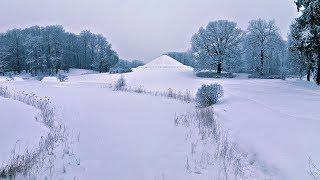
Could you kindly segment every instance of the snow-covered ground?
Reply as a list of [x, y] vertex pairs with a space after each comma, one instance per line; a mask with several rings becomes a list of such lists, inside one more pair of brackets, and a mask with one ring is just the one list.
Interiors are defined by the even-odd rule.
[[[193, 105], [157, 97], [113, 91], [105, 87], [104, 84], [116, 82], [120, 75], [100, 74], [87, 73], [80, 70], [73, 70], [67, 81], [62, 83], [54, 81], [34, 81], [33, 80], [4, 82], [0, 83], [11, 88], [33, 92], [41, 96], [48, 96], [62, 110], [66, 123], [75, 133], [79, 133], [80, 141], [77, 148], [81, 162], [80, 168], [67, 170], [66, 177], [71, 178], [86, 179], [90, 178], [127, 179], [212, 179], [208, 174], [189, 174], [185, 168], [186, 153], [189, 149], [183, 130], [174, 126], [173, 117], [177, 114], [182, 114], [192, 109]], [[224, 86], [225, 96], [221, 102], [214, 106], [218, 120], [223, 126], [229, 130], [233, 138], [244, 148], [264, 161], [287, 179], [312, 179], [308, 172], [308, 158], [310, 157], [316, 162], [320, 162], [320, 144], [318, 138], [320, 134], [320, 114], [319, 110], [320, 102], [320, 88], [312, 84], [299, 80], [263, 80], [247, 79], [243, 74], [234, 79], [203, 79], [195, 77], [192, 69], [181, 64], [166, 56], [162, 56], [144, 67], [135, 69], [132, 73], [124, 74], [129, 86], [142, 87], [148, 90], [163, 91], [169, 88], [182, 91], [190, 90], [194, 95], [198, 87], [205, 83], [219, 83]]]
[[12, 152], [16, 155], [23, 154], [27, 147], [29, 151], [37, 146], [41, 137], [45, 135], [48, 130], [42, 126], [40, 122], [37, 122], [35, 118], [39, 111], [33, 107], [29, 106], [17, 101], [10, 99], [0, 97], [0, 121], [1, 125], [0, 136], [0, 166], [7, 164], [12, 156]]

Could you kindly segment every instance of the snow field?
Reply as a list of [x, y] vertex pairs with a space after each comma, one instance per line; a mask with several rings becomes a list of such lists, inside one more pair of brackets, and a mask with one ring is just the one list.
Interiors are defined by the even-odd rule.
[[[41, 96], [47, 96], [61, 107], [67, 125], [72, 128], [73, 134], [79, 134], [80, 140], [76, 150], [79, 154], [81, 162], [77, 169], [68, 168], [63, 176], [67, 179], [75, 178], [84, 179], [92, 178], [131, 179], [213, 179], [209, 171], [200, 174], [188, 172], [185, 167], [187, 154], [190, 149], [190, 142], [185, 140], [186, 130], [174, 126], [173, 117], [192, 110], [194, 106], [165, 98], [121, 92], [115, 92], [103, 86], [115, 83], [120, 75], [75, 73], [70, 75], [66, 83], [54, 82], [23, 81], [19, 82], [2, 82], [9, 86], [35, 93]], [[250, 154], [255, 156], [262, 162], [261, 166], [267, 171], [282, 175], [277, 179], [310, 179], [308, 159], [310, 156], [315, 163], [320, 161], [320, 146], [317, 140], [320, 134], [318, 127], [320, 127], [320, 114], [318, 110], [320, 103], [320, 87], [298, 80], [267, 80], [245, 79], [246, 75], [241, 74], [240, 78], [230, 79], [203, 79], [195, 77], [191, 69], [178, 67], [166, 68], [158, 68], [172, 65], [170, 58], [168, 65], [162, 63], [166, 57], [161, 57], [161, 64], [153, 63], [147, 68], [137, 68], [131, 73], [124, 74], [129, 87], [141, 87], [150, 91], [167, 91], [170, 87], [174, 90], [184, 92], [187, 88], [193, 95], [202, 84], [219, 83], [224, 87], [225, 97], [214, 108], [217, 119], [229, 133], [231, 138]]]

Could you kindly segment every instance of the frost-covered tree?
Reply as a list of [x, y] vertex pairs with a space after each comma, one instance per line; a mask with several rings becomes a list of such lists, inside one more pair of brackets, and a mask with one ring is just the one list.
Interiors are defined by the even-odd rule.
[[287, 64], [289, 71], [290, 74], [297, 75], [302, 78], [306, 75], [307, 75], [307, 80], [310, 81], [312, 72], [314, 71], [314, 63], [315, 65], [314, 57], [312, 51], [311, 46], [307, 41], [306, 36], [303, 35], [301, 28], [301, 27], [296, 21], [291, 25], [290, 32], [288, 39], [288, 55]]
[[4, 75], [4, 72], [8, 71], [10, 69], [9, 58], [8, 58], [10, 55], [8, 48], [8, 46], [6, 44], [5, 40], [5, 36], [2, 34], [0, 34], [0, 73]]
[[97, 41], [97, 37], [92, 33], [90, 31], [86, 30], [87, 31], [82, 31], [80, 34], [81, 47], [82, 53], [81, 60], [82, 58], [82, 67], [88, 69], [93, 69], [93, 65], [95, 62], [95, 52], [94, 52]]
[[298, 10], [299, 11], [301, 12], [301, 16], [296, 19], [298, 30], [301, 34], [303, 43], [307, 46], [311, 47], [304, 51], [308, 54], [311, 54], [311, 56], [315, 55], [316, 57], [316, 62], [314, 66], [316, 71], [316, 74], [315, 79], [317, 84], [320, 85], [320, 27], [320, 0], [298, 0], [294, 3], [296, 3]]
[[106, 38], [101, 35], [97, 35], [95, 39], [96, 39], [96, 44], [94, 49], [92, 52], [92, 65], [91, 65], [94, 69], [99, 71], [100, 72], [108, 72], [110, 68], [116, 65], [116, 64], [119, 60], [117, 53], [111, 49], [111, 44], [108, 43], [106, 39]]
[[43, 40], [41, 36], [33, 36], [29, 34], [26, 38], [26, 41], [24, 42], [24, 46], [26, 50], [26, 58], [25, 60], [26, 66], [31, 73], [35, 75], [38, 75], [41, 71], [42, 75], [47, 69], [47, 61], [45, 53], [43, 47]]
[[236, 23], [225, 20], [221, 20], [215, 21], [209, 23], [205, 28], [201, 27], [198, 32], [193, 36], [191, 41], [192, 47], [192, 52], [198, 64], [200, 69], [209, 69], [211, 70], [215, 68], [217, 71], [217, 73], [221, 73], [223, 69], [231, 70], [234, 69], [237, 63], [240, 62], [241, 50], [241, 44], [243, 36], [243, 31], [238, 28]]
[[35, 26], [24, 29], [18, 29], [10, 30], [4, 33], [0, 33], [0, 73], [13, 72], [19, 73], [24, 70], [32, 73], [36, 75], [40, 73], [51, 74], [55, 74], [60, 70], [66, 70], [70, 68], [76, 68], [93, 69], [102, 72], [106, 72], [118, 62], [118, 55], [112, 48], [110, 43], [101, 35], [94, 34], [89, 31], [83, 31], [79, 35], [71, 33], [65, 31], [62, 26], [55, 25], [43, 27]]
[[285, 43], [281, 37], [279, 30], [274, 21], [268, 21], [260, 19], [250, 21], [245, 38], [244, 43], [244, 58], [246, 61], [247, 67], [249, 71], [258, 74], [262, 75], [269, 74], [279, 74], [281, 69], [282, 61], [284, 60], [286, 52], [286, 47]]
[[5, 44], [4, 46], [6, 47], [1, 50], [7, 51], [3, 53], [6, 54], [5, 59], [2, 60], [5, 61], [6, 61], [8, 66], [8, 69], [6, 70], [13, 71], [19, 73], [22, 71], [23, 67], [24, 50], [22, 45], [23, 41], [22, 37], [22, 33], [20, 29], [12, 29], [14, 30], [7, 31], [6, 34], [3, 35], [3, 41]]
[[48, 71], [57, 73], [59, 69], [61, 69], [65, 70], [65, 63], [63, 58], [65, 39], [64, 34], [65, 36], [65, 31], [62, 26], [48, 26], [43, 28], [42, 32], [43, 46], [45, 47], [45, 51], [46, 65]]

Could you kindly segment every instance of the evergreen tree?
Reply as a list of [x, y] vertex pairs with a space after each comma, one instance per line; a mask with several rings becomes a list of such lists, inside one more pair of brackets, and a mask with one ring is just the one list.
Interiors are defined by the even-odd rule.
[[297, 10], [301, 12], [301, 16], [296, 19], [297, 26], [296, 24], [297, 29], [301, 35], [303, 37], [299, 38], [302, 39], [304, 44], [308, 47], [308, 48], [304, 50], [305, 54], [305, 56], [309, 59], [310, 59], [314, 56], [316, 56], [316, 62], [314, 63], [314, 67], [316, 71], [316, 73], [315, 80], [318, 85], [320, 85], [320, 27], [320, 0], [296, 0]]
[[307, 75], [307, 79], [309, 82], [311, 78], [311, 74], [312, 74], [314, 70], [314, 66], [315, 62], [313, 56], [312, 50], [310, 45], [311, 44], [307, 42], [306, 36], [303, 35], [303, 32], [300, 25], [295, 21], [291, 26], [288, 40], [289, 45], [288, 60], [288, 64], [290, 71], [294, 74], [299, 74], [300, 77]]

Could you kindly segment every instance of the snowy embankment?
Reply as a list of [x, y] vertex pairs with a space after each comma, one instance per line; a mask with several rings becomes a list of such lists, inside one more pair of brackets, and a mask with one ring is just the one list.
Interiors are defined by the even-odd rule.
[[0, 147], [0, 168], [9, 163], [9, 162], [13, 152], [17, 155], [25, 153], [26, 148], [30, 150], [34, 149], [38, 144], [41, 138], [41, 136], [45, 136], [48, 131], [47, 128], [43, 127], [35, 118], [39, 111], [35, 108], [14, 100], [0, 97], [0, 112], [1, 116], [0, 121], [1, 125], [0, 138], [1, 136]]

